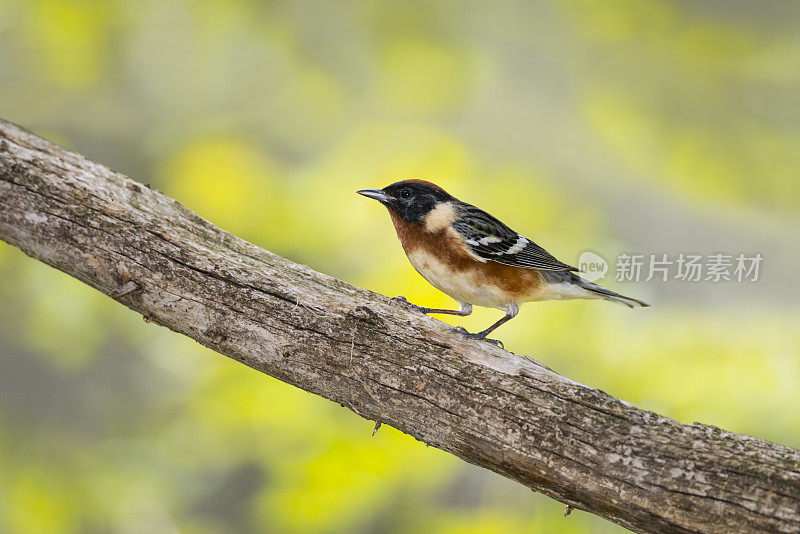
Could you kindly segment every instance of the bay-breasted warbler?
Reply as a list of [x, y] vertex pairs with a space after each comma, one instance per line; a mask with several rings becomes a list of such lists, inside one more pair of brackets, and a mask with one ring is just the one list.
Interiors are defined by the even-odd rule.
[[473, 305], [496, 308], [505, 311], [505, 316], [481, 332], [469, 333], [461, 328], [456, 329], [471, 339], [484, 339], [495, 329], [518, 314], [520, 303], [556, 299], [603, 299], [633, 307], [647, 307], [646, 303], [614, 292], [579, 277], [576, 268], [561, 262], [535, 243], [510, 228], [493, 216], [452, 196], [439, 186], [423, 180], [412, 179], [398, 182], [381, 189], [359, 190], [359, 194], [378, 200], [387, 208], [403, 248], [411, 264], [429, 283], [459, 302], [459, 310], [435, 309], [411, 305], [423, 312], [465, 316], [471, 314]]

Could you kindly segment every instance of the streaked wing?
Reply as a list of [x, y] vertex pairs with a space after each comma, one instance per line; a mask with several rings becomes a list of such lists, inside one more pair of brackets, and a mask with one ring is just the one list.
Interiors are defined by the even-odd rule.
[[558, 260], [541, 247], [511, 229], [496, 218], [474, 206], [460, 202], [458, 209], [458, 216], [452, 228], [462, 236], [472, 252], [480, 258], [512, 266], [553, 271], [577, 271], [578, 269], [563, 263]]

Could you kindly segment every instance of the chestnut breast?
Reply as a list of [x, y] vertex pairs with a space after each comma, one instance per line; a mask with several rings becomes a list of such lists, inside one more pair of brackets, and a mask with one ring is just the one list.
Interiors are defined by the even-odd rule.
[[484, 261], [472, 254], [459, 236], [450, 227], [453, 215], [437, 208], [421, 223], [411, 224], [390, 211], [391, 217], [404, 250], [415, 269], [430, 283], [459, 302], [502, 309], [508, 304], [540, 299], [545, 284], [542, 275], [536, 270], [510, 266], [491, 261]]

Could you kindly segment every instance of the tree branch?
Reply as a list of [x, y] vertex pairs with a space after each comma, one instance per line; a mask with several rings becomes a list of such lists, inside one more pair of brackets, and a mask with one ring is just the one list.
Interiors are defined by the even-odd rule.
[[540, 364], [481, 342], [463, 340], [441, 323], [369, 291], [355, 287], [282, 258], [224, 232], [166, 196], [9, 123], [0, 120], [0, 237], [30, 255], [79, 279], [153, 321], [262, 372], [339, 403], [366, 418], [388, 424], [424, 442], [517, 481], [578, 509], [589, 511], [638, 532], [800, 532], [800, 451], [700, 424], [687, 425], [647, 411], [556, 374]]

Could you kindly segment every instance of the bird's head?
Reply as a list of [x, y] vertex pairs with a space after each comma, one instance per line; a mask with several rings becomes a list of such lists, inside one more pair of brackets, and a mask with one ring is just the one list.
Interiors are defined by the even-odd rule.
[[444, 203], [455, 199], [440, 187], [424, 180], [412, 179], [394, 183], [382, 189], [366, 190], [359, 190], [357, 193], [377, 200], [383, 204], [395, 215], [412, 224], [422, 222], [435, 209]]

